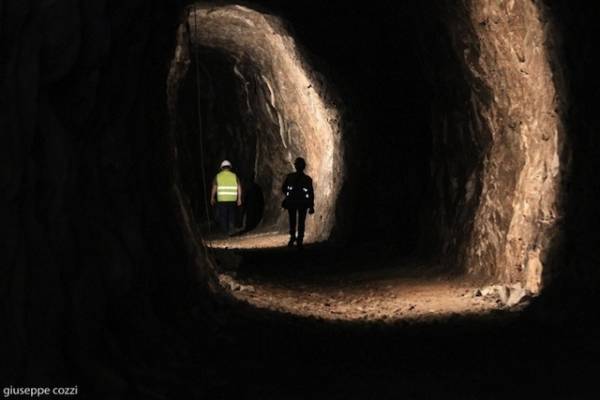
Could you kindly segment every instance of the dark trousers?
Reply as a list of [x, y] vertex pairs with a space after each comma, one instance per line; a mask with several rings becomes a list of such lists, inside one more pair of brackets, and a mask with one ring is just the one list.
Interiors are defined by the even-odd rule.
[[[305, 227], [305, 223], [307, 212], [307, 208], [289, 208], [288, 211], [289, 215], [290, 237], [295, 238], [300, 242], [302, 242], [304, 237]], [[297, 228], [297, 236], [296, 233], [296, 226]]]
[[235, 226], [237, 206], [236, 202], [217, 202], [216, 205], [215, 214], [217, 222], [221, 231], [226, 234], [231, 234], [233, 231]]

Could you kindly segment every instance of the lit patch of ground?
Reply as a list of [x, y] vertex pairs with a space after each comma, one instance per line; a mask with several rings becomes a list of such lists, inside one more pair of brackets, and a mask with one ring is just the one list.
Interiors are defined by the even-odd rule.
[[[287, 246], [289, 235], [272, 232], [262, 232], [224, 238], [217, 238], [205, 241], [208, 247], [219, 249], [258, 249], [279, 248]], [[304, 242], [309, 245], [312, 241], [308, 240]]]
[[208, 247], [220, 249], [244, 249], [267, 248], [276, 248], [286, 246], [289, 237], [286, 235], [270, 232], [265, 232], [263, 233], [249, 234], [224, 238], [223, 237], [205, 241]]
[[476, 296], [478, 288], [457, 282], [420, 280], [397, 278], [378, 281], [366, 281], [350, 286], [335, 286], [326, 288], [308, 285], [287, 286], [267, 283], [256, 283], [245, 285], [225, 274], [221, 279], [222, 283], [230, 288], [235, 297], [258, 307], [309, 317], [339, 320], [369, 320], [392, 321], [400, 319], [420, 319], [424, 317], [437, 317], [455, 314], [479, 314], [505, 308], [504, 304], [494, 296]]
[[307, 247], [305, 251], [299, 253], [296, 249], [280, 248], [260, 249], [251, 247], [260, 244], [285, 245], [287, 241], [285, 235], [254, 235], [220, 243], [232, 249], [237, 245], [244, 246], [247, 250], [213, 250], [222, 271], [219, 276], [222, 286], [229, 290], [235, 298], [259, 308], [313, 318], [332, 320], [392, 322], [402, 320], [436, 319], [458, 314], [483, 314], [498, 310], [521, 309], [531, 294], [518, 285], [482, 287], [476, 283], [444, 274], [440, 267], [418, 265], [408, 261], [393, 261], [399, 259], [394, 253], [393, 247], [364, 246], [356, 248], [336, 248], [319, 244]]

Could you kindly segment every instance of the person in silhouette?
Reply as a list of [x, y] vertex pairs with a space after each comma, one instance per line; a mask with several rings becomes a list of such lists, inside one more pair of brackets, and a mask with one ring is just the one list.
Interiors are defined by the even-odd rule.
[[314, 194], [312, 180], [310, 176], [304, 174], [306, 163], [304, 158], [298, 157], [294, 164], [296, 171], [287, 175], [282, 187], [282, 191], [285, 197], [282, 204], [283, 208], [288, 210], [289, 216], [290, 238], [288, 244], [289, 248], [296, 243], [298, 249], [302, 249], [305, 229], [305, 221], [307, 213], [314, 214]]

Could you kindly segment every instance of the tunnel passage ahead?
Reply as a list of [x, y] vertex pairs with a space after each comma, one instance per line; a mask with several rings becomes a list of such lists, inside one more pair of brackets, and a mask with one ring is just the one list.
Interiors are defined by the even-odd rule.
[[[186, 22], [180, 28], [178, 51], [171, 73], [176, 88], [184, 80], [189, 66], [194, 62], [193, 51], [201, 49], [205, 64], [218, 58], [228, 60], [226, 79], [236, 82], [239, 124], [232, 117], [226, 133], [212, 132], [227, 146], [236, 154], [252, 154], [244, 159], [238, 155], [247, 176], [262, 188], [265, 206], [263, 219], [260, 227], [263, 231], [285, 232], [286, 217], [281, 210], [281, 185], [286, 173], [293, 172], [293, 160], [301, 155], [307, 162], [307, 172], [313, 179], [315, 189], [319, 194], [316, 199], [314, 221], [307, 225], [307, 242], [327, 239], [335, 222], [335, 207], [339, 191], [344, 178], [343, 151], [337, 110], [325, 100], [325, 88], [315, 77], [303, 58], [293, 39], [276, 18], [241, 6], [217, 6], [199, 5], [191, 8]], [[211, 161], [206, 173], [209, 182], [215, 170], [213, 155], [204, 158]], [[204, 132], [205, 140], [211, 138], [211, 132]], [[224, 77], [212, 75], [212, 80]]]
[[[528, 294], [541, 291], [544, 270], [557, 233], [556, 223], [560, 213], [561, 156], [564, 146], [560, 114], [560, 95], [547, 46], [553, 41], [552, 32], [544, 29], [544, 9], [538, 4], [511, 3], [484, 6], [484, 2], [474, 2], [468, 6], [453, 8], [444, 17], [445, 43], [434, 35], [424, 42], [432, 58], [424, 60], [425, 74], [429, 74], [431, 102], [429, 132], [432, 148], [428, 158], [428, 183], [419, 212], [419, 243], [444, 262], [444, 269], [459, 272], [469, 279], [476, 278], [487, 282], [526, 287]], [[260, 153], [262, 172], [289, 170], [293, 151], [304, 153], [314, 168], [308, 172], [319, 180], [317, 187], [325, 197], [317, 206], [324, 225], [314, 232], [316, 238], [325, 238], [333, 225], [335, 198], [330, 195], [339, 191], [342, 180], [335, 180], [342, 164], [330, 161], [338, 155], [330, 144], [342, 144], [336, 113], [323, 105], [322, 99], [295, 52], [293, 41], [279, 29], [275, 19], [238, 6], [212, 8], [201, 6], [193, 9], [188, 19], [191, 42], [227, 53], [234, 61], [237, 79], [259, 89], [261, 94], [253, 98], [262, 122], [269, 121], [271, 126], [262, 125], [256, 134], [266, 137], [274, 151]], [[276, 214], [278, 185], [273, 181], [265, 182], [273, 209], [266, 217], [281, 229], [283, 222]], [[372, 211], [372, 217], [387, 217], [397, 212], [415, 213], [414, 209], [395, 210], [388, 207]], [[357, 161], [373, 158], [372, 148], [355, 148], [351, 150]], [[365, 130], [358, 135], [396, 135], [397, 131], [373, 132]], [[356, 170], [349, 167], [345, 182], [357, 181]], [[437, 6], [431, 4], [432, 14], [441, 13]], [[347, 142], [348, 149], [360, 142]], [[435, 63], [440, 54], [445, 63]], [[301, 134], [291, 135], [296, 126]], [[313, 114], [301, 114], [311, 109]]]

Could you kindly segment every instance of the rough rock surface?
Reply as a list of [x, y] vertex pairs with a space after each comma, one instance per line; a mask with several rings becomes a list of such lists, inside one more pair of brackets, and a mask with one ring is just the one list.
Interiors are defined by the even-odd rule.
[[193, 287], [195, 297], [201, 289], [189, 279], [195, 275], [192, 258], [183, 244], [185, 236], [175, 198], [171, 196], [172, 172], [169, 168], [169, 144], [165, 131], [167, 120], [165, 86], [169, 59], [174, 48], [179, 5], [162, 2], [130, 1], [124, 2], [76, 1], [29, 2], [8, 0], [0, 4], [0, 129], [2, 141], [0, 148], [0, 205], [1, 289], [0, 372], [1, 384], [22, 382], [46, 386], [75, 379], [97, 393], [108, 393], [115, 399], [124, 394], [130, 383], [149, 365], [142, 360], [175, 358], [178, 340], [166, 329], [165, 316], [187, 307], [181, 296]]
[[[471, 274], [503, 282], [522, 282], [529, 290], [539, 291], [542, 281], [542, 268], [547, 262], [545, 256], [557, 235], [557, 220], [560, 216], [560, 189], [565, 137], [560, 114], [564, 93], [556, 76], [561, 73], [558, 66], [551, 64], [553, 37], [542, 2], [497, 1], [477, 1], [463, 4], [449, 11], [453, 22], [448, 28], [451, 33], [454, 51], [462, 64], [469, 91], [463, 98], [463, 107], [468, 116], [468, 124], [460, 126], [458, 138], [472, 154], [472, 164], [460, 174], [452, 173], [452, 164], [441, 170], [442, 174], [450, 168], [450, 184], [442, 184], [438, 193], [443, 196], [449, 186], [455, 188], [449, 192], [460, 199], [455, 204], [464, 211], [455, 211], [454, 219], [440, 218], [441, 228], [450, 227], [442, 235], [449, 251], [456, 251], [458, 264]], [[437, 154], [444, 156], [441, 146], [447, 146], [449, 130], [445, 117], [440, 127], [435, 129]]]

